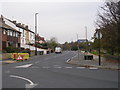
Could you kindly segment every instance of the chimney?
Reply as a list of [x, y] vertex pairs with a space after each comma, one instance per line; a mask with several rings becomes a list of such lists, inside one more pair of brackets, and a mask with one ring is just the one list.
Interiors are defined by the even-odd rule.
[[13, 21], [14, 24], [16, 24], [16, 21]]
[[25, 28], [28, 29], [28, 25], [27, 24]]
[[18, 26], [21, 26], [21, 23], [18, 23]]

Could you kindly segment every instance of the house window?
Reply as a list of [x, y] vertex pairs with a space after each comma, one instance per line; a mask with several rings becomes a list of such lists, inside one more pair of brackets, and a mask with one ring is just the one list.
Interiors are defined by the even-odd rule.
[[12, 31], [10, 31], [10, 36], [12, 36]]
[[20, 35], [20, 33], [18, 33], [18, 38]]
[[4, 36], [6, 34], [6, 30], [4, 28], [3, 32]]
[[13, 32], [13, 36], [15, 37], [15, 32]]
[[18, 43], [16, 43], [16, 47], [18, 47]]
[[10, 35], [10, 31], [9, 29], [7, 35], [9, 36]]
[[18, 33], [16, 31], [16, 37], [18, 37]]
[[22, 39], [22, 43], [24, 44], [24, 39]]
[[8, 46], [12, 46], [12, 42], [8, 42]]

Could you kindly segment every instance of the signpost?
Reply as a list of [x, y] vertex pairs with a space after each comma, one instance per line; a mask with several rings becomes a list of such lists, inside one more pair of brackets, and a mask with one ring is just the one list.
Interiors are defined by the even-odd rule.
[[99, 54], [99, 65], [101, 65], [101, 60], [100, 49], [101, 45], [100, 44], [100, 40], [102, 37], [102, 35], [100, 31], [99, 30], [96, 34], [96, 37], [99, 41], [98, 40], [99, 44], [99, 50], [98, 48]]

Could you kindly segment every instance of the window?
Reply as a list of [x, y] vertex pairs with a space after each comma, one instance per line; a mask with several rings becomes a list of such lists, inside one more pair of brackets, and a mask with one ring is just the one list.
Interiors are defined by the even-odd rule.
[[22, 39], [22, 43], [24, 43], [24, 39]]
[[16, 31], [16, 37], [18, 37], [18, 33]]
[[10, 31], [9, 29], [7, 35], [10, 35]]
[[16, 47], [18, 47], [18, 44], [16, 42]]
[[14, 32], [13, 32], [13, 33], [14, 38], [16, 33]]
[[12, 42], [8, 42], [8, 46], [12, 46]]
[[18, 33], [18, 38], [20, 35], [20, 33]]
[[10, 36], [12, 36], [12, 31], [10, 31]]
[[3, 32], [4, 36], [6, 34], [6, 30], [4, 28]]

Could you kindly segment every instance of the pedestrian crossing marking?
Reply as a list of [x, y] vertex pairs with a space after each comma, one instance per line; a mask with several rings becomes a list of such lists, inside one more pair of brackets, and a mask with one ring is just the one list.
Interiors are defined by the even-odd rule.
[[71, 67], [64, 67], [67, 68], [73, 68]]

